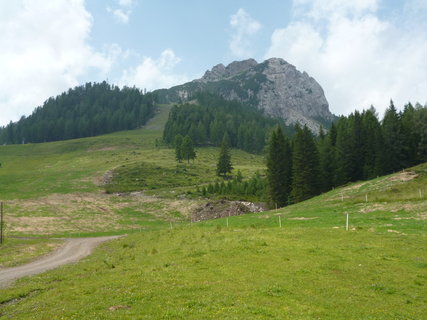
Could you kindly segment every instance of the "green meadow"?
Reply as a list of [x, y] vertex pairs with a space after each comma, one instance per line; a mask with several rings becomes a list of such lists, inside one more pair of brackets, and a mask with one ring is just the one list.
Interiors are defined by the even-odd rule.
[[[0, 267], [18, 265], [56, 248], [59, 240], [51, 240], [53, 236], [128, 234], [123, 238], [102, 244], [93, 254], [77, 263], [19, 280], [13, 286], [0, 290], [0, 318], [7, 319], [419, 319], [427, 319], [427, 227], [427, 163], [402, 172], [368, 181], [350, 184], [298, 204], [275, 210], [195, 223], [190, 222], [191, 209], [208, 201], [192, 193], [197, 185], [213, 182], [218, 148], [198, 148], [195, 163], [176, 165], [174, 150], [160, 144], [162, 127], [170, 106], [163, 106], [160, 113], [144, 128], [97, 137], [44, 144], [1, 146], [0, 197], [5, 203], [7, 241], [0, 251]], [[262, 156], [232, 150], [233, 165], [247, 177], [265, 168]], [[110, 172], [120, 173], [109, 186], [103, 185]], [[41, 238], [32, 240], [14, 239], [9, 236], [35, 236]]]

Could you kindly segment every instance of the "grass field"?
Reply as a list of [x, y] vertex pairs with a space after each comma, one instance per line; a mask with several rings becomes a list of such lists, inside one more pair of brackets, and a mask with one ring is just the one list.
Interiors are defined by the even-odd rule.
[[[196, 148], [197, 156], [195, 161], [189, 164], [177, 164], [174, 157], [174, 150], [166, 146], [159, 146], [162, 134], [162, 129], [167, 118], [170, 106], [162, 105], [157, 116], [142, 129], [127, 131], [96, 137], [50, 143], [22, 145], [0, 146], [0, 156], [2, 164], [0, 171], [0, 200], [5, 202], [5, 217], [7, 235], [74, 236], [123, 233], [139, 230], [156, 229], [165, 225], [169, 225], [169, 221], [188, 220], [190, 208], [201, 201], [196, 198], [185, 195], [187, 191], [193, 190], [197, 184], [215, 181], [215, 163], [219, 152], [217, 148]], [[253, 155], [235, 149], [232, 154], [234, 166], [248, 176], [264, 168], [262, 156]], [[136, 170], [139, 176], [138, 181], [120, 181], [107, 190], [113, 192], [123, 192], [141, 190], [145, 192], [131, 195], [105, 194], [104, 177], [115, 170]], [[183, 195], [177, 198], [178, 193]]]
[[55, 249], [61, 246], [63, 242], [61, 240], [53, 239], [20, 239], [10, 238], [1, 246], [0, 261], [0, 268], [11, 267], [23, 264], [33, 260], [35, 258], [50, 252]]
[[[1, 146], [4, 168], [0, 169], [1, 197], [5, 200], [10, 234], [63, 235], [129, 233], [125, 238], [105, 243], [81, 262], [17, 281], [14, 286], [0, 291], [0, 318], [5, 319], [418, 319], [427, 319], [427, 231], [427, 163], [406, 171], [364, 182], [350, 184], [301, 203], [277, 210], [194, 223], [187, 221], [190, 208], [206, 200], [186, 196], [186, 191], [196, 183], [212, 181], [217, 148], [198, 149], [198, 159], [182, 172], [173, 160], [173, 150], [155, 146], [155, 139], [160, 139], [161, 125], [168, 113], [166, 108], [147, 128], [76, 141], [26, 146]], [[148, 188], [144, 193], [106, 194], [97, 181], [107, 172], [124, 165], [124, 170], [139, 169]], [[32, 240], [27, 245], [38, 248], [28, 253], [24, 240], [8, 240], [0, 252], [0, 263], [4, 265], [21, 263], [57, 244], [42, 239]], [[262, 157], [236, 151], [232, 155], [236, 167], [247, 175], [263, 168]], [[140, 181], [121, 181], [123, 187], [133, 183], [136, 190]], [[41, 187], [24, 192], [26, 186], [32, 183]], [[157, 167], [166, 169], [165, 179], [156, 179], [164, 173]], [[31, 175], [39, 170], [40, 182]], [[18, 260], [13, 247], [23, 253]], [[349, 230], [345, 231], [347, 213], [349, 217]]]

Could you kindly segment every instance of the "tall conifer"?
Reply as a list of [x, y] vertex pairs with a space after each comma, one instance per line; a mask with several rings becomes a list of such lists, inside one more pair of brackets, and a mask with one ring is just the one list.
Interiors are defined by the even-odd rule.
[[227, 133], [225, 133], [223, 137], [219, 156], [217, 166], [217, 175], [220, 176], [226, 177], [228, 173], [231, 173], [232, 169], [233, 169], [231, 161], [231, 157], [229, 149], [229, 138]]
[[303, 201], [311, 197], [316, 195], [320, 192], [319, 177], [319, 155], [315, 144], [313, 135], [305, 125], [304, 128], [297, 127], [293, 145], [292, 170], [292, 189], [290, 197], [292, 203]]
[[291, 177], [292, 159], [291, 148], [288, 140], [284, 136], [280, 127], [277, 127], [272, 131], [267, 148], [267, 171], [268, 191], [270, 200], [273, 205], [279, 207], [287, 205], [291, 186]]

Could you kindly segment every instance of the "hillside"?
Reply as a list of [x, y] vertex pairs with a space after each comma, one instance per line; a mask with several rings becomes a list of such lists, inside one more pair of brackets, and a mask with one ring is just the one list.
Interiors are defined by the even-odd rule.
[[[174, 150], [161, 144], [162, 131], [171, 107], [163, 104], [153, 119], [142, 129], [121, 132], [95, 137], [48, 143], [0, 146], [1, 161], [0, 176], [0, 200], [5, 201], [5, 210], [8, 235], [91, 235], [101, 233], [128, 232], [132, 230], [150, 229], [168, 225], [169, 221], [188, 221], [190, 208], [201, 201], [189, 195], [187, 200], [185, 193], [194, 189], [197, 184], [215, 182], [215, 165], [218, 149], [214, 148], [197, 149], [197, 157], [194, 164], [177, 166], [174, 156]], [[139, 189], [140, 193], [128, 195], [105, 194], [105, 183], [111, 173], [115, 168], [124, 166], [130, 168], [141, 166], [150, 169], [141, 171], [141, 178], [147, 179], [149, 184]], [[236, 169], [248, 176], [263, 168], [262, 157], [234, 149], [232, 154]], [[175, 198], [178, 193], [185, 198]]]
[[293, 125], [297, 123], [308, 126], [312, 131], [317, 133], [320, 125], [327, 128], [336, 118], [329, 110], [329, 106], [321, 87], [314, 78], [310, 77], [307, 73], [298, 71], [294, 66], [279, 58], [272, 58], [258, 64], [254, 59], [233, 62], [227, 66], [220, 64], [207, 71], [203, 77], [184, 84], [167, 89], [157, 90], [155, 92], [161, 102], [166, 103], [185, 101], [192, 99], [197, 92], [209, 92], [219, 95], [228, 100], [236, 100], [246, 105], [260, 109], [269, 116], [283, 119], [287, 125]]
[[[136, 317], [143, 319], [161, 318], [182, 319], [218, 318], [249, 319], [425, 319], [427, 312], [424, 291], [426, 283], [426, 257], [427, 163], [406, 171], [343, 187], [304, 202], [275, 211], [214, 220], [193, 224], [175, 222], [160, 229], [131, 234], [125, 238], [104, 245], [82, 262], [19, 281], [14, 287], [3, 290], [0, 300], [0, 315], [7, 317], [25, 319], [34, 318], [34, 307], [40, 305], [36, 318], [53, 318], [132, 319]], [[349, 231], [345, 230], [347, 212], [349, 216]]]
[[[195, 163], [180, 167], [174, 160], [173, 150], [158, 144], [171, 106], [161, 106], [159, 113], [142, 129], [83, 139], [49, 143], [6, 146], [0, 146], [3, 166], [0, 170], [1, 200], [5, 201], [5, 217], [7, 235], [77, 236], [107, 234], [128, 234], [125, 238], [105, 244], [81, 262], [18, 281], [14, 286], [2, 290], [0, 301], [0, 316], [13, 319], [79, 318], [104, 319], [164, 318], [305, 319], [392, 319], [399, 318], [424, 319], [427, 314], [424, 290], [426, 283], [426, 259], [427, 163], [405, 171], [368, 181], [352, 183], [301, 203], [277, 210], [194, 223], [189, 222], [191, 210], [208, 200], [186, 193], [202, 182], [214, 181], [215, 162], [218, 151], [215, 147], [198, 149]], [[148, 165], [144, 173], [151, 187], [136, 193], [107, 195], [101, 183], [105, 174], [119, 166], [133, 166], [141, 163]], [[23, 240], [6, 238], [6, 243], [0, 252], [0, 262], [3, 266], [19, 264], [58, 247], [58, 239]], [[234, 150], [232, 154], [235, 165], [246, 177], [265, 167], [261, 157]], [[345, 231], [347, 212], [349, 216], [349, 231]]]
[[16, 123], [10, 122], [6, 127], [0, 127], [0, 144], [18, 144], [55, 141], [94, 136], [117, 131], [133, 129], [143, 126], [155, 113], [154, 97], [151, 93], [143, 94], [139, 89], [126, 87], [120, 88], [105, 82], [99, 83], [90, 83], [70, 89], [57, 96], [47, 99], [43, 105], [35, 108], [32, 114], [27, 117], [23, 116]]

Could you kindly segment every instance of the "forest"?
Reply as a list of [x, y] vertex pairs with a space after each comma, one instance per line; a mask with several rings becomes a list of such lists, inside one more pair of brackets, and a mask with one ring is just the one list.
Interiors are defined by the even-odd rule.
[[242, 177], [236, 177], [227, 182], [218, 182], [200, 190], [201, 194], [211, 194], [224, 195], [228, 197], [269, 202], [271, 207], [281, 207], [308, 199], [314, 196], [350, 182], [370, 179], [404, 169], [427, 161], [427, 106], [407, 104], [400, 113], [391, 101], [381, 121], [373, 107], [362, 112], [356, 111], [349, 115], [340, 117], [327, 132], [321, 129], [318, 135], [314, 135], [307, 127], [296, 126], [294, 135], [290, 137], [278, 126], [271, 131], [265, 150], [267, 171], [264, 177], [258, 175], [242, 181]]
[[104, 81], [100, 83], [87, 83], [69, 90], [56, 97], [51, 97], [41, 106], [36, 108], [29, 117], [22, 116], [16, 123], [11, 122], [6, 126], [0, 128], [0, 144], [13, 144], [55, 141], [93, 136], [123, 130], [135, 129], [145, 124], [155, 113], [155, 96], [151, 93], [144, 94], [137, 88], [124, 87], [121, 89]]
[[253, 153], [258, 153], [262, 152], [271, 129], [276, 125], [280, 125], [286, 134], [291, 135], [294, 128], [286, 126], [283, 120], [279, 119], [274, 119], [266, 116], [259, 110], [253, 107], [245, 106], [236, 101], [228, 101], [218, 96], [208, 93], [198, 93], [195, 97], [197, 103], [188, 103], [176, 105], [172, 108], [164, 130], [163, 139], [167, 144], [173, 144], [176, 136], [180, 135], [184, 136], [188, 135], [197, 146], [206, 146], [208, 145], [217, 146], [221, 145], [224, 134], [227, 133], [231, 147], [241, 149]]

